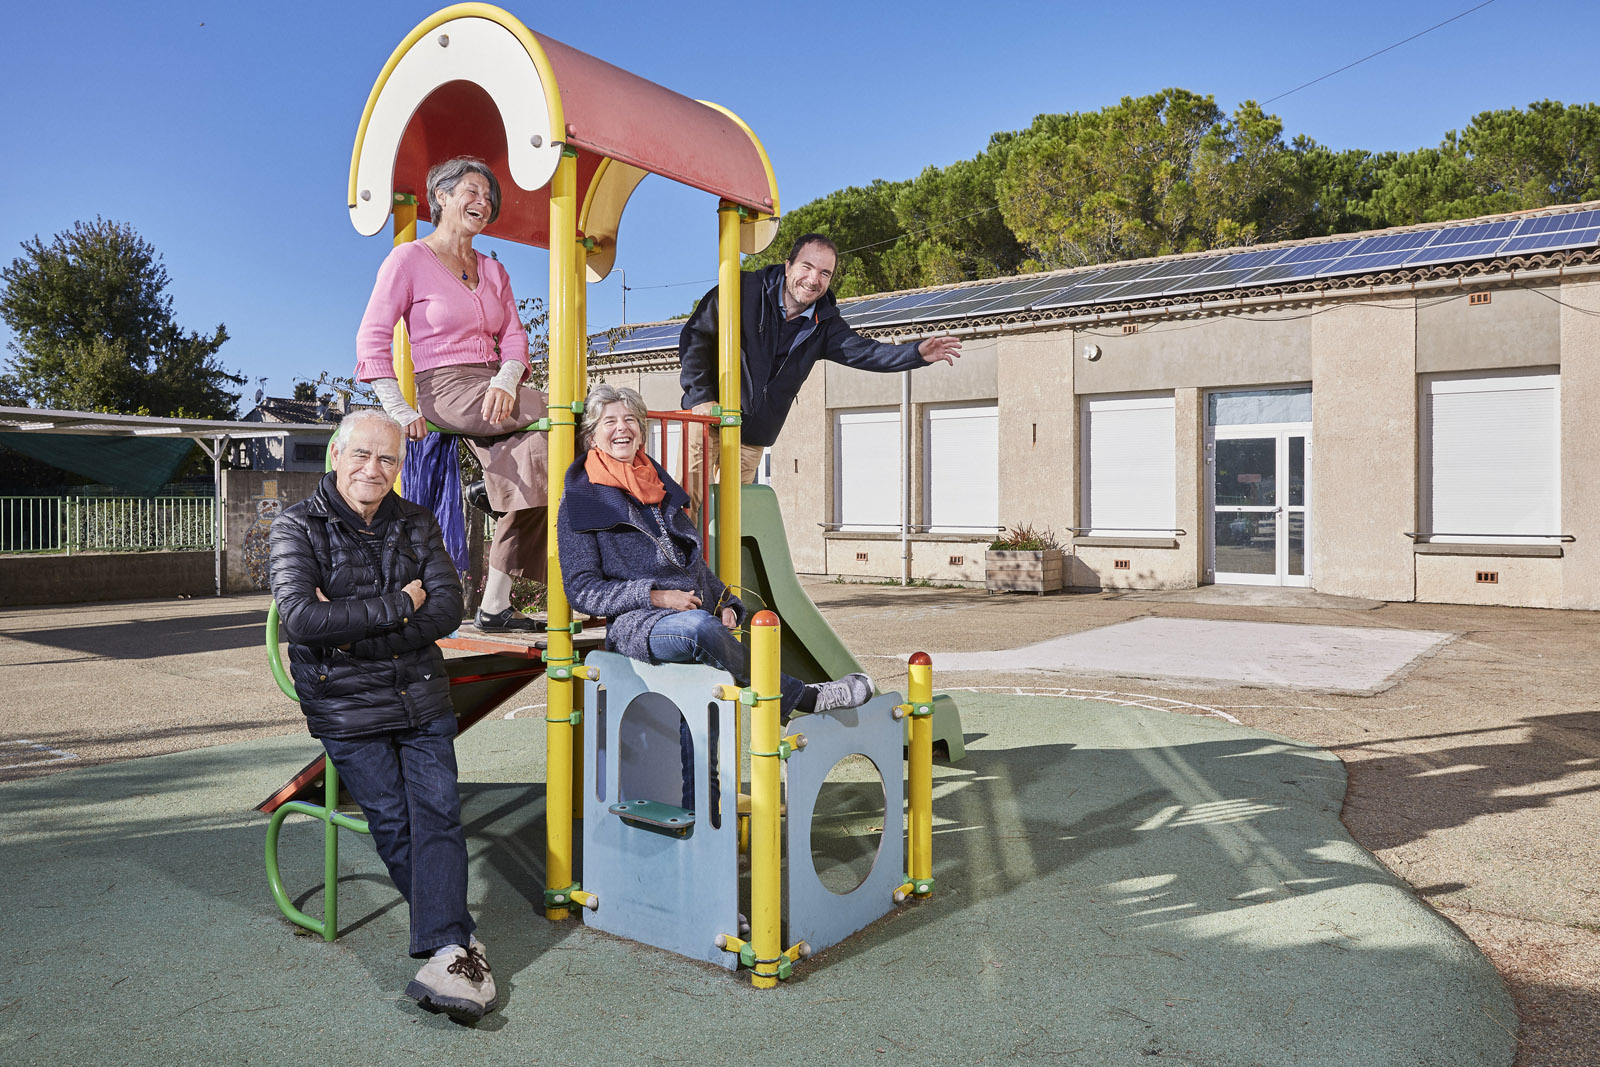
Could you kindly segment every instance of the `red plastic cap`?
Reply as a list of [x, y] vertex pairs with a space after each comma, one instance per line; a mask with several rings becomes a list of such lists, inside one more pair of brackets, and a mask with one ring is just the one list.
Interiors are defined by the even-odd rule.
[[927, 653], [919, 651], [910, 655], [909, 660], [909, 665], [914, 666], [932, 666], [932, 659]]
[[763, 610], [756, 613], [751, 620], [751, 625], [761, 627], [776, 627], [780, 625], [779, 617], [773, 612], [769, 610]]

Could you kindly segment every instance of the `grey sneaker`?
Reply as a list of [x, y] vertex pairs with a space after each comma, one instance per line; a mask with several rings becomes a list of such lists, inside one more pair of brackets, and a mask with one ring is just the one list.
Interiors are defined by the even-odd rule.
[[817, 695], [815, 711], [820, 712], [858, 707], [872, 698], [874, 690], [871, 680], [863, 673], [852, 673], [838, 680], [815, 684]]
[[445, 1013], [458, 1021], [474, 1022], [496, 1008], [499, 1002], [495, 983], [485, 957], [483, 944], [474, 937], [467, 949], [452, 946], [452, 950], [434, 956], [427, 961], [404, 991], [426, 1010]]

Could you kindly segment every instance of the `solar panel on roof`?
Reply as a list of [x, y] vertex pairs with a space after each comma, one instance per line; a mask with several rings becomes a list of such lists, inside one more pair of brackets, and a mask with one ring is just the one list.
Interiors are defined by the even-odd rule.
[[1515, 231], [1516, 236], [1526, 236], [1540, 234], [1568, 228], [1571, 215], [1553, 215], [1524, 219], [1520, 220]]
[[1517, 224], [1513, 219], [1499, 222], [1444, 228], [1436, 232], [1435, 244], [1461, 244], [1509, 237], [1515, 232]]
[[1551, 252], [1594, 244], [1600, 233], [1600, 227], [1580, 230], [1571, 230], [1515, 237], [1505, 241], [1499, 251], [1502, 255], [1525, 251], [1538, 251]]
[[1276, 249], [1237, 253], [1216, 257], [1211, 268], [1213, 271], [1253, 269], [1265, 266], [1280, 260], [1288, 250], [1280, 248]]
[[[983, 281], [929, 293], [891, 294], [856, 301], [840, 309], [848, 321], [857, 328], [1000, 314], [1029, 309], [1040, 311], [1105, 302], [1182, 295], [1259, 284], [1273, 284], [1358, 273], [1398, 266], [1413, 267], [1491, 257], [1498, 253], [1552, 251], [1600, 244], [1600, 210], [1587, 210], [1525, 219], [1443, 226], [1404, 233], [1350, 238], [1275, 249], [1251, 250], [1124, 265], [1112, 265], [1066, 275]], [[676, 348], [681, 322], [635, 328], [610, 351], [620, 354]], [[592, 339], [597, 348], [606, 349], [608, 343], [602, 333]]]
[[1411, 256], [1415, 255], [1415, 249], [1402, 248], [1361, 254], [1347, 255], [1334, 262], [1318, 275], [1323, 277], [1344, 274], [1358, 274], [1390, 267], [1403, 266]]

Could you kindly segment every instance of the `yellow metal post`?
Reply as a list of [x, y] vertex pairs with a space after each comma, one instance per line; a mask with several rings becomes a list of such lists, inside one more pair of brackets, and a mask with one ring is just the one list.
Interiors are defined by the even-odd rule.
[[911, 711], [909, 766], [909, 849], [908, 870], [912, 891], [921, 897], [932, 893], [931, 825], [932, 719], [932, 660], [925, 652], [916, 652], [909, 659], [908, 695]]
[[[408, 404], [416, 407], [415, 377], [408, 334], [403, 319], [394, 324], [392, 349], [393, 365], [401, 391]], [[395, 247], [416, 240], [417, 232], [417, 201], [415, 195], [398, 193], [393, 196], [392, 212], [393, 242]], [[395, 490], [396, 494], [403, 495], [402, 484], [397, 471]], [[402, 465], [404, 458], [404, 449], [402, 449]]]
[[589, 389], [587, 360], [589, 350], [587, 327], [587, 258], [594, 241], [581, 237], [577, 243], [574, 265], [574, 288], [576, 307], [574, 315], [576, 327], [573, 334], [575, 361], [574, 400], [585, 400]]
[[781, 944], [780, 761], [780, 621], [775, 613], [761, 610], [750, 621], [751, 687], [758, 699], [751, 711], [751, 938], [756, 960], [752, 981], [755, 988], [771, 988], [777, 985]]
[[[569, 332], [572, 365], [571, 392], [573, 401], [583, 401], [587, 395], [587, 267], [588, 241], [580, 238], [575, 241], [572, 282], [573, 311], [572, 318], [573, 327]], [[580, 713], [572, 728], [571, 744], [572, 748], [572, 819], [581, 821], [584, 806], [582, 794], [584, 775], [584, 690], [574, 682], [573, 689], [574, 710]], [[574, 413], [574, 422], [580, 418]]]
[[[416, 403], [414, 369], [411, 357], [411, 348], [403, 320], [396, 322], [394, 328], [393, 361], [399, 385], [407, 403], [415, 407]], [[396, 193], [394, 197], [392, 212], [393, 242], [395, 247], [417, 240], [417, 200], [415, 195]]]
[[724, 201], [719, 209], [718, 331], [719, 361], [719, 401], [722, 412], [719, 453], [720, 471], [718, 483], [718, 575], [727, 586], [739, 593], [741, 586], [741, 431], [740, 427], [741, 383], [740, 227], [741, 209]]
[[570, 608], [561, 582], [557, 540], [557, 519], [563, 477], [574, 456], [573, 414], [574, 348], [573, 250], [576, 231], [576, 154], [565, 148], [550, 186], [549, 401], [548, 466], [549, 470], [547, 576], [548, 606], [547, 664], [546, 917], [553, 920], [566, 919], [573, 876], [573, 787], [570, 780], [573, 764], [573, 678], [574, 656]]

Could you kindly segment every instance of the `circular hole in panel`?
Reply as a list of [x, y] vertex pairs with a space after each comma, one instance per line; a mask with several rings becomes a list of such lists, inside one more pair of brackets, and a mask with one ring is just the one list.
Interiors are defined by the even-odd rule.
[[882, 777], [876, 765], [863, 754], [851, 754], [835, 764], [820, 787], [813, 814], [810, 838], [813, 866], [823, 886], [833, 893], [843, 895], [852, 892], [862, 884], [871, 872], [881, 846], [886, 810], [886, 793]]

